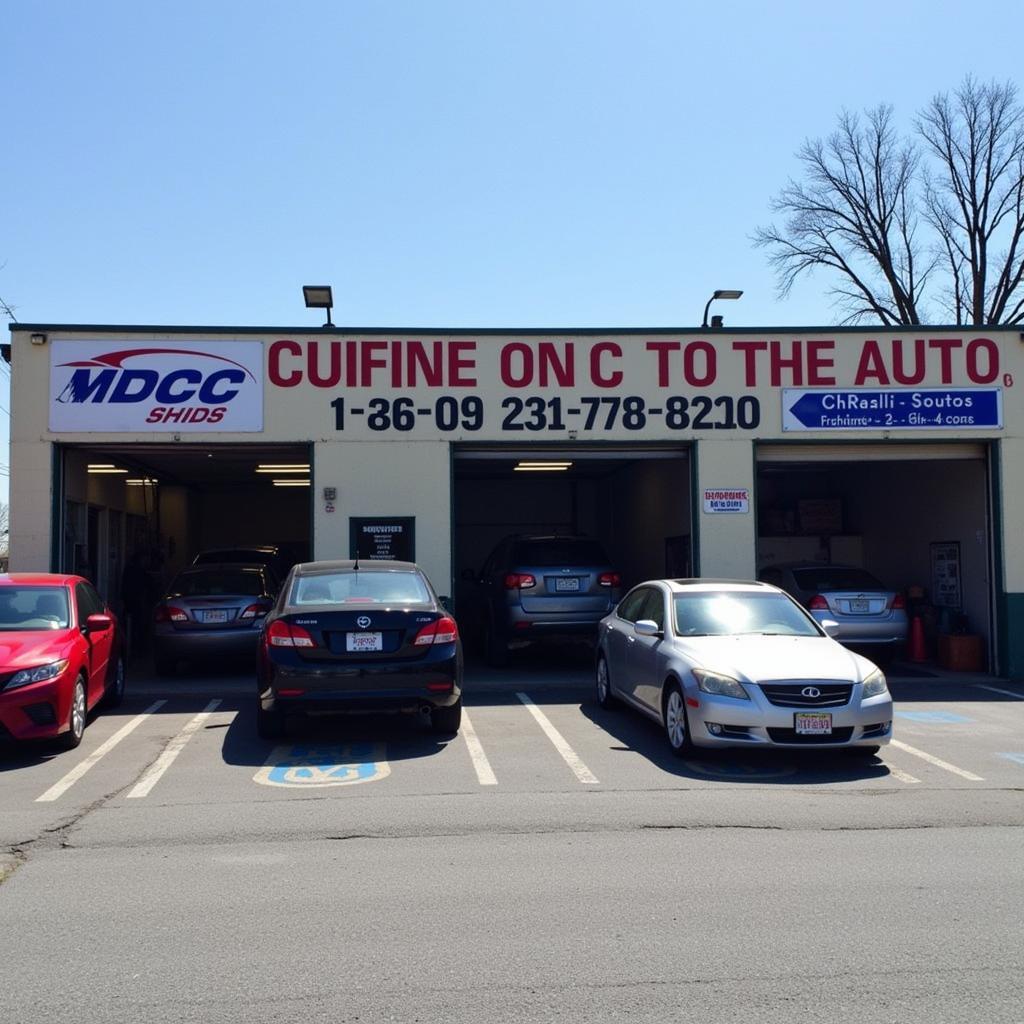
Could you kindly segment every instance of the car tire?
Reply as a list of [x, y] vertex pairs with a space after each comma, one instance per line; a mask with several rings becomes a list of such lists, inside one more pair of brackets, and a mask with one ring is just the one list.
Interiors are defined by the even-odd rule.
[[665, 689], [663, 700], [663, 723], [671, 751], [675, 756], [682, 757], [691, 755], [694, 749], [690, 732], [683, 691], [678, 682], [673, 681]]
[[485, 660], [492, 667], [506, 667], [509, 660], [509, 652], [506, 639], [493, 622], [489, 621], [485, 629], [484, 646]]
[[268, 711], [263, 708], [261, 703], [257, 702], [256, 715], [256, 722], [257, 734], [261, 739], [270, 740], [280, 739], [285, 734], [285, 720], [283, 712], [278, 709]]
[[597, 660], [595, 672], [596, 695], [597, 703], [602, 709], [611, 710], [619, 707], [619, 702], [612, 693], [610, 675], [605, 657], [601, 654]]
[[455, 734], [460, 730], [462, 714], [462, 701], [461, 696], [453, 706], [441, 708], [436, 708], [431, 711], [430, 719], [432, 732], [439, 734]]
[[84, 735], [87, 713], [86, 687], [84, 678], [79, 676], [75, 683], [68, 720], [68, 730], [60, 735], [60, 745], [67, 750], [77, 748], [81, 742]]
[[104, 704], [106, 708], [116, 708], [121, 704], [125, 696], [126, 684], [126, 676], [123, 657], [118, 656], [115, 667], [113, 678], [104, 695]]

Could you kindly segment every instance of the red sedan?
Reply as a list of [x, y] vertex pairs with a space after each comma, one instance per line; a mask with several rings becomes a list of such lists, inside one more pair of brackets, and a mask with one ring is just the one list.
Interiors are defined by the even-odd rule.
[[121, 702], [126, 687], [122, 636], [116, 618], [87, 579], [72, 575], [39, 573], [0, 575], [0, 739], [28, 740], [58, 738], [67, 749], [80, 744], [89, 712], [104, 698], [110, 707]]

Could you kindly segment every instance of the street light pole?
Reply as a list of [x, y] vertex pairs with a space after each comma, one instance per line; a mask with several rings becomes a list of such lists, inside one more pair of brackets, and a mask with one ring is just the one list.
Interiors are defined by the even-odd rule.
[[717, 299], [728, 299], [733, 300], [738, 299], [743, 295], [743, 290], [721, 289], [717, 289], [708, 301], [705, 307], [702, 324], [702, 328], [708, 328], [708, 315], [711, 303]]

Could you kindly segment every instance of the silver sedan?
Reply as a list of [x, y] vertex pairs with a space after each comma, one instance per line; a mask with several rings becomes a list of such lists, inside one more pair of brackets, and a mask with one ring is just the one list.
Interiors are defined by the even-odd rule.
[[596, 669], [597, 700], [603, 708], [625, 703], [663, 725], [672, 751], [683, 756], [697, 747], [849, 748], [871, 755], [891, 739], [893, 710], [884, 674], [871, 662], [831, 639], [838, 626], [830, 620], [820, 623], [783, 591], [766, 583], [696, 580], [652, 580], [636, 586], [600, 624]]

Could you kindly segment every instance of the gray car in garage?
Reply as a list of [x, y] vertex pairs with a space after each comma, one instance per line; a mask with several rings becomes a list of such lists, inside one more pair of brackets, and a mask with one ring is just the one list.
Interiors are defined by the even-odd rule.
[[892, 656], [902, 649], [908, 636], [908, 620], [904, 596], [900, 591], [887, 587], [867, 570], [853, 565], [810, 563], [783, 564], [766, 567], [758, 574], [758, 578], [784, 590], [801, 603], [818, 622], [828, 619], [838, 623], [837, 641], [845, 645], [870, 648], [874, 657]]

